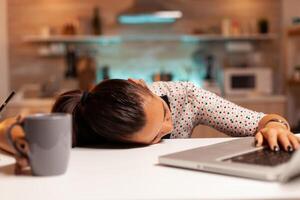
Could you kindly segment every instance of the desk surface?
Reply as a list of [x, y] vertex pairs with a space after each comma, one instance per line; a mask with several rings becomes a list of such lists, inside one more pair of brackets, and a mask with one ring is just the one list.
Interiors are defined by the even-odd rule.
[[43, 177], [17, 176], [13, 175], [13, 169], [14, 159], [0, 153], [0, 194], [2, 200], [27, 199], [33, 200], [50, 199], [149, 199], [219, 199], [239, 199], [243, 198], [252, 199], [258, 198], [262, 199], [271, 198], [283, 199], [284, 198], [300, 198], [300, 179], [294, 181], [287, 184], [283, 184], [272, 182], [266, 182], [240, 178], [182, 169], [162, 166], [157, 165], [159, 155], [229, 140], [230, 138], [218, 138], [214, 139], [180, 139], [166, 140], [161, 143], [145, 147], [126, 149], [94, 149], [78, 148], [72, 149], [71, 157], [68, 170], [65, 175], [53, 177]]

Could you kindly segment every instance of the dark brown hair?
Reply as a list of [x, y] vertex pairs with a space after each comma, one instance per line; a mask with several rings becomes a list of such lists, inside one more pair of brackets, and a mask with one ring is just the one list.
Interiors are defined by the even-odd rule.
[[150, 90], [144, 87], [126, 80], [116, 79], [109, 79], [111, 80], [106, 80], [97, 85], [89, 92], [83, 92], [79, 90], [75, 90], [63, 93], [57, 99], [52, 109], [52, 112], [58, 112], [71, 113], [73, 117], [73, 137], [72, 142], [73, 146], [78, 146], [103, 143], [103, 141], [118, 142], [125, 142], [125, 138], [142, 129], [146, 122], [146, 119], [144, 111], [144, 96], [147, 95], [153, 96]]

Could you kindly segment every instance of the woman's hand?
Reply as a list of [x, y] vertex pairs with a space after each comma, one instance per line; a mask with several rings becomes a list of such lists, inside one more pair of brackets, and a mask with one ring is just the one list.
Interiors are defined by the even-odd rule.
[[[9, 127], [17, 121], [21, 120], [22, 117], [18, 116], [17, 118], [10, 118], [3, 120], [5, 121], [0, 122], [0, 149], [4, 150], [9, 153], [14, 154], [15, 160], [16, 158], [15, 173], [18, 174], [29, 174], [29, 162], [27, 157], [23, 157], [22, 155], [16, 154], [15, 150], [10, 144], [7, 140], [6, 134]], [[24, 133], [21, 127], [16, 126], [18, 127], [13, 128], [12, 132], [13, 140], [18, 142], [16, 143], [21, 144], [22, 140], [23, 142]]]
[[146, 82], [142, 79], [133, 79], [129, 78], [128, 81], [134, 83], [135, 83], [142, 86], [147, 88], [147, 86]]
[[[7, 142], [6, 133], [9, 127], [17, 121], [21, 117], [16, 117], [18, 118], [11, 118], [5, 119], [5, 120], [0, 122], [0, 148], [6, 151], [14, 154], [15, 152], [15, 151], [8, 141]], [[24, 134], [21, 128], [20, 127], [16, 127], [11, 131], [13, 131], [12, 135], [14, 140], [15, 140], [24, 136]]]
[[296, 136], [291, 132], [289, 131], [287, 127], [280, 123], [276, 122], [272, 122], [268, 123], [256, 133], [255, 137], [256, 141], [256, 145], [257, 147], [262, 145], [266, 140], [271, 150], [278, 151], [280, 150], [280, 147], [287, 151], [291, 152], [291, 151], [299, 149], [300, 145], [300, 138]]

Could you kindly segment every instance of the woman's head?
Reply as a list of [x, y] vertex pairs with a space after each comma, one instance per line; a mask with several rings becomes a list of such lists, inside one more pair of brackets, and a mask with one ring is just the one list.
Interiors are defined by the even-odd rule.
[[[159, 141], [159, 137], [165, 135], [165, 131], [170, 132], [171, 127], [169, 122], [167, 128], [163, 125], [166, 124], [166, 118], [170, 115], [164, 102], [159, 97], [154, 94], [144, 85], [137, 82], [124, 80], [113, 79], [104, 81], [97, 85], [88, 93], [84, 93], [78, 90], [67, 92], [59, 96], [52, 110], [54, 112], [65, 112], [73, 114], [73, 144], [77, 145], [97, 143], [101, 140], [105, 140], [117, 142], [130, 142], [147, 144]], [[158, 138], [153, 140], [153, 137]]]

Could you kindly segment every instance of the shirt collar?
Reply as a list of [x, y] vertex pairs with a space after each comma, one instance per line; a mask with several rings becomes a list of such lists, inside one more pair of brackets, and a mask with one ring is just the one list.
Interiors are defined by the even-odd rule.
[[171, 111], [170, 104], [170, 103], [167, 95], [162, 95], [164, 96], [160, 96], [165, 102], [168, 106]]
[[[168, 106], [171, 111], [170, 104], [170, 103], [167, 95], [162, 95], [164, 96], [160, 96], [166, 103]], [[163, 135], [162, 139], [170, 139], [171, 134], [168, 134], [164, 136]]]

